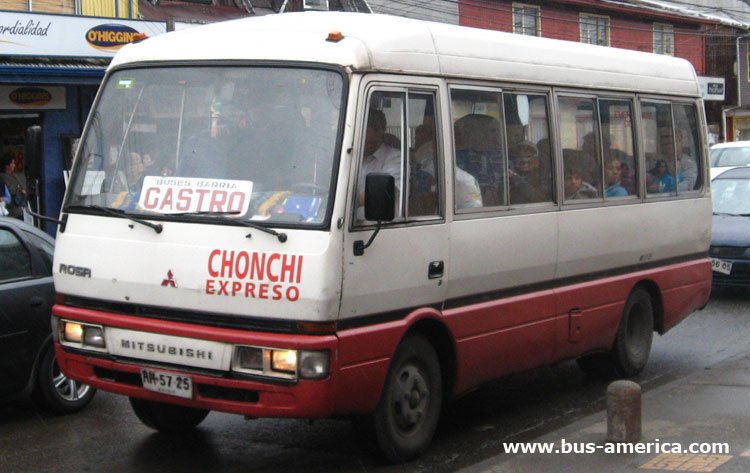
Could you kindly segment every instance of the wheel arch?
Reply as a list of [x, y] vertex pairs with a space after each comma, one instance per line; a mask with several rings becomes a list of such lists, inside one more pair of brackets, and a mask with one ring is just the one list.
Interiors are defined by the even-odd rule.
[[664, 311], [661, 290], [656, 282], [650, 279], [644, 279], [646, 280], [639, 281], [633, 288], [628, 296], [638, 289], [643, 289], [648, 293], [652, 303], [653, 318], [654, 324], [654, 330], [660, 334], [664, 334]]
[[405, 333], [402, 340], [411, 335], [420, 335], [428, 340], [435, 350], [440, 364], [443, 389], [445, 395], [452, 393], [456, 378], [456, 352], [454, 340], [446, 326], [439, 320], [432, 318], [424, 318], [415, 322]]
[[39, 346], [36, 352], [35, 357], [24, 392], [31, 393], [37, 385], [37, 380], [41, 362], [45, 352], [48, 349], [54, 350], [53, 338], [50, 333]]

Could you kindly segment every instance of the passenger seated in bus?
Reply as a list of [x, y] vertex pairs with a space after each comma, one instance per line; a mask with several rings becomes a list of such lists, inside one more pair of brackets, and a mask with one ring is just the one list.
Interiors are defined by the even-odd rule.
[[596, 136], [593, 132], [589, 132], [582, 138], [579, 157], [579, 164], [582, 170], [591, 184], [598, 189], [602, 189], [601, 182], [601, 163], [599, 147]]
[[621, 172], [620, 175], [620, 184], [625, 188], [629, 195], [636, 195], [635, 182], [634, 175], [631, 170], [631, 167], [627, 161], [622, 161], [620, 167]]
[[401, 184], [401, 154], [400, 150], [388, 145], [384, 141], [386, 126], [386, 116], [381, 110], [371, 108], [368, 113], [368, 118], [364, 146], [363, 160], [359, 173], [357, 185], [357, 220], [364, 220], [364, 194], [366, 177], [367, 173], [387, 173], [393, 175], [396, 183], [396, 202], [398, 203]]
[[691, 148], [685, 145], [685, 131], [679, 130], [676, 135], [677, 155], [676, 163], [681, 173], [682, 180], [678, 178], [678, 189], [684, 191], [693, 190], [697, 188], [698, 180], [698, 159], [696, 154], [691, 152]]
[[529, 141], [522, 141], [511, 147], [510, 156], [510, 162], [511, 166], [510, 175], [510, 196], [511, 204], [517, 204], [541, 202], [551, 200], [550, 193], [550, 186], [549, 182], [542, 174], [539, 163], [538, 151], [535, 145]]
[[119, 174], [117, 178], [117, 183], [114, 190], [120, 190], [110, 206], [114, 208], [122, 208], [127, 210], [131, 210], [135, 209], [139, 199], [145, 175], [146, 164], [153, 164], [149, 154], [143, 154], [148, 157], [145, 165], [143, 157], [140, 153], [134, 152], [129, 152], [123, 161], [123, 169]]
[[675, 178], [670, 174], [666, 160], [662, 159], [658, 159], [653, 167], [647, 175], [647, 191], [650, 193], [664, 193], [673, 192], [675, 189]]
[[475, 177], [480, 187], [484, 206], [502, 205], [504, 201], [504, 165], [503, 152], [501, 148], [501, 129], [499, 121], [493, 117], [481, 114], [469, 114], [456, 121], [454, 129], [456, 152], [456, 163], [458, 167]]
[[[419, 177], [425, 172], [429, 177], [431, 182], [435, 186], [436, 176], [435, 170], [437, 154], [435, 150], [434, 127], [428, 124], [418, 126], [415, 132], [415, 144], [417, 148], [414, 154], [412, 170], [412, 179], [416, 173]], [[458, 167], [454, 167], [454, 174], [455, 183], [454, 190], [454, 201], [457, 209], [482, 207], [482, 197], [480, 187], [476, 178], [472, 175]], [[437, 207], [437, 188], [433, 194], [435, 210]], [[414, 194], [413, 192], [409, 199], [411, 204]], [[411, 185], [412, 193], [415, 186]], [[417, 181], [422, 180], [418, 177]]]
[[588, 199], [598, 198], [598, 192], [596, 188], [583, 179], [583, 173], [578, 165], [565, 163], [565, 180], [564, 184], [565, 190], [565, 200]]
[[615, 157], [609, 157], [604, 170], [606, 185], [604, 192], [605, 197], [620, 197], [629, 195], [627, 190], [621, 184], [621, 162], [619, 158]]

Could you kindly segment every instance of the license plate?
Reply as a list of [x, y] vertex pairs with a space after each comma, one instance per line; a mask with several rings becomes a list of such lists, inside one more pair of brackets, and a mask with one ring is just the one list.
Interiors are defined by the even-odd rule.
[[726, 261], [714, 258], [711, 259], [712, 265], [712, 270], [726, 275], [731, 275], [732, 265], [732, 261]]
[[141, 376], [143, 387], [148, 390], [160, 393], [191, 399], [192, 397], [192, 379], [188, 376], [167, 372], [145, 368], [141, 368]]

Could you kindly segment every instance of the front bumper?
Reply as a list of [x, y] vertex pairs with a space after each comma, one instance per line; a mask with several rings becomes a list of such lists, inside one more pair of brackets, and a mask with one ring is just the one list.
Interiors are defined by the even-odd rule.
[[[334, 335], [307, 335], [258, 332], [152, 319], [56, 305], [52, 316], [111, 327], [236, 344], [266, 346], [292, 349], [327, 350], [331, 353], [330, 376], [319, 380], [305, 380], [262, 379], [231, 371], [218, 371], [113, 355], [106, 353], [96, 353], [54, 344], [60, 369], [70, 377], [102, 390], [155, 401], [257, 417], [278, 417], [319, 418], [331, 416], [334, 412], [337, 365], [338, 338]], [[190, 377], [193, 384], [192, 398], [188, 399], [147, 390], [142, 384], [140, 371], [143, 366]]]
[[750, 288], [750, 260], [721, 258], [721, 260], [731, 262], [732, 264], [731, 273], [728, 275], [715, 271], [712, 272], [712, 286], [718, 288]]

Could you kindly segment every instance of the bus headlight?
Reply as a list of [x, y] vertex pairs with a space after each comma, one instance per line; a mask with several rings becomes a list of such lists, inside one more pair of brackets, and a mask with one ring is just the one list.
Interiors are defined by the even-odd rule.
[[330, 356], [328, 351], [317, 351], [282, 349], [248, 346], [235, 346], [232, 363], [232, 370], [238, 372], [287, 379], [322, 379], [329, 375]]
[[58, 324], [58, 334], [59, 340], [62, 345], [85, 349], [90, 348], [101, 350], [106, 349], [106, 343], [102, 326], [82, 323], [65, 320], [61, 320]]
[[291, 374], [296, 374], [297, 370], [297, 352], [294, 350], [272, 350], [271, 370]]
[[76, 343], [81, 343], [83, 339], [83, 328], [82, 324], [70, 322], [65, 321], [62, 325], [63, 329], [63, 336], [62, 338], [64, 341]]

